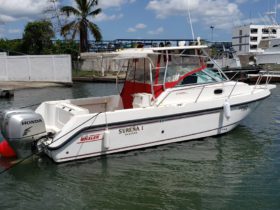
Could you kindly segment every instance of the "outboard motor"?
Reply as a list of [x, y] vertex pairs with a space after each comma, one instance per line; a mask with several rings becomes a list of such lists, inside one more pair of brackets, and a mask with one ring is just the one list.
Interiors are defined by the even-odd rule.
[[33, 147], [39, 139], [41, 139], [47, 135], [44, 120], [40, 114], [36, 113], [32, 110], [26, 109], [22, 109], [18, 110], [7, 110], [3, 111], [0, 115], [0, 125], [2, 134], [7, 141], [9, 145], [13, 148], [18, 158], [22, 158], [31, 155], [33, 151]]

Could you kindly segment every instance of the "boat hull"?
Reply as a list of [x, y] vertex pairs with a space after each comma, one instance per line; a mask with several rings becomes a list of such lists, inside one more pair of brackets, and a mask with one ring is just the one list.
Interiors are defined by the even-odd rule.
[[[173, 107], [168, 107], [174, 110], [175, 114], [168, 114], [161, 116], [156, 113], [146, 118], [140, 118], [135, 113], [135, 118], [131, 117], [128, 121], [108, 121], [107, 124], [84, 127], [78, 131], [73, 132], [71, 137], [64, 141], [65, 143], [56, 147], [47, 147], [45, 152], [56, 162], [62, 162], [104, 155], [162, 145], [171, 143], [191, 140], [227, 133], [233, 129], [257, 107], [263, 98], [254, 101], [237, 104], [230, 107], [230, 117], [226, 117], [223, 104], [217, 107], [206, 110], [197, 110], [189, 112], [183, 112], [184, 108], [176, 108], [181, 110], [177, 110]], [[167, 109], [165, 113], [169, 113]], [[131, 116], [134, 116], [130, 111]], [[110, 116], [103, 116], [108, 118]]]

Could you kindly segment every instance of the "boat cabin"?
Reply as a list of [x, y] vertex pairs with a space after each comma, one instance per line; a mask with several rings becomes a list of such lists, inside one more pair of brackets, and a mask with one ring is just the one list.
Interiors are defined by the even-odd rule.
[[136, 108], [139, 98], [145, 98], [145, 106], [151, 105], [151, 101], [156, 100], [166, 89], [190, 85], [217, 82], [227, 79], [222, 73], [216, 73], [206, 67], [206, 64], [208, 57], [204, 55], [202, 51], [205, 47], [189, 46], [188, 48], [174, 47], [170, 47], [147, 49], [139, 49], [131, 50], [131, 53], [125, 52], [119, 55], [116, 59], [128, 59], [124, 70], [127, 71], [127, 74], [121, 94], [122, 101], [125, 109], [130, 108]]

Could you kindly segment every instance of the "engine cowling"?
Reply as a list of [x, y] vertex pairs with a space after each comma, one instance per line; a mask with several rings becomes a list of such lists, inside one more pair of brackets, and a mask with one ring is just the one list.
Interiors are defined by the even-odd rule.
[[36, 113], [32, 110], [26, 109], [21, 109], [19, 110], [7, 110], [1, 113], [0, 119], [0, 123], [2, 134], [5, 138], [9, 144], [15, 151], [18, 157], [25, 157], [32, 154], [32, 145], [38, 140], [46, 135], [46, 129], [44, 121], [40, 114]]

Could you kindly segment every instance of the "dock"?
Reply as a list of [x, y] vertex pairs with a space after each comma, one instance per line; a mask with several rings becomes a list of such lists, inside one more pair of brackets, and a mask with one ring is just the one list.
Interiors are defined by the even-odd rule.
[[112, 76], [94, 77], [86, 76], [88, 77], [74, 77], [72, 78], [73, 82], [87, 82], [104, 83], [115, 83], [116, 81], [116, 79], [119, 83], [123, 83], [125, 81], [125, 77], [123, 76], [121, 76], [117, 78], [116, 76]]
[[[263, 72], [261, 81], [259, 82], [266, 82], [268, 80], [271, 82], [276, 83], [280, 82], [280, 71], [269, 71], [267, 72]], [[258, 81], [257, 80], [259, 76], [259, 74], [248, 74], [247, 77], [248, 75], [248, 79], [251, 83], [252, 82]], [[260, 73], [262, 73], [261, 71]]]
[[71, 86], [73, 84], [71, 83], [67, 84], [65, 83], [47, 82], [31, 82], [13, 81], [1, 81], [0, 86], [0, 91], [1, 89], [3, 94], [7, 93], [8, 90], [10, 94], [11, 93], [14, 91], [23, 89], [38, 88], [55, 87]]

